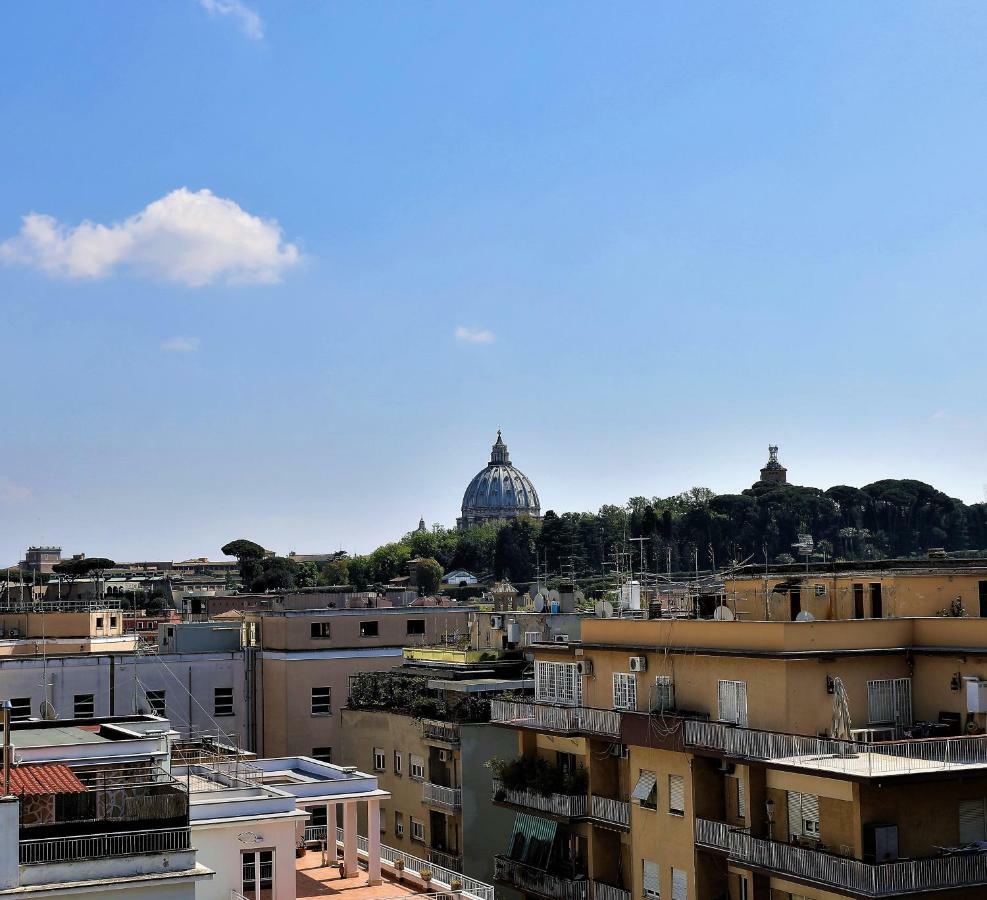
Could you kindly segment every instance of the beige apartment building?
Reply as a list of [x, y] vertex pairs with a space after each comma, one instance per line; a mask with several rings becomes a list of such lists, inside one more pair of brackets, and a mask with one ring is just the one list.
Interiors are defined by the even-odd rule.
[[519, 783], [496, 783], [492, 802], [518, 812], [495, 863], [497, 880], [532, 897], [572, 900], [721, 900], [825, 900], [878, 897], [971, 898], [987, 896], [987, 829], [987, 623], [978, 618], [914, 618], [855, 621], [708, 621], [684, 619], [589, 619], [582, 622], [582, 642], [534, 647], [536, 694], [532, 702], [493, 702], [492, 720], [516, 732], [518, 756], [586, 774], [579, 794], [548, 793]]
[[384, 670], [401, 663], [403, 647], [436, 643], [444, 636], [469, 633], [469, 617], [477, 611], [472, 607], [425, 606], [409, 607], [267, 611], [246, 613], [245, 630], [247, 637], [248, 703], [253, 711], [252, 744], [259, 754], [269, 756], [303, 755], [326, 761], [347, 762], [339, 757], [341, 737], [340, 710], [346, 703], [350, 676], [363, 672]]

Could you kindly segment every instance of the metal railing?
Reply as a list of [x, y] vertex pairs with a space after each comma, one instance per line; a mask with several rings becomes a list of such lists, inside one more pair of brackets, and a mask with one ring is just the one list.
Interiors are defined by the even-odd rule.
[[463, 864], [463, 856], [454, 854], [441, 850], [429, 848], [428, 853], [428, 861], [433, 864], [440, 866], [452, 871], [461, 871]]
[[882, 776], [951, 769], [958, 767], [987, 766], [987, 736], [937, 738], [866, 743], [754, 730], [723, 723], [687, 720], [683, 723], [685, 745], [713, 749], [734, 757], [764, 760], [784, 760], [786, 765], [817, 772], [821, 770], [868, 776]]
[[39, 865], [67, 861], [185, 851], [192, 850], [190, 829], [180, 828], [93, 835], [24, 840], [20, 842], [19, 861], [21, 865]]
[[582, 707], [555, 706], [546, 704], [493, 700], [491, 704], [491, 722], [565, 733], [582, 733], [612, 737], [620, 737], [620, 713], [616, 711]]
[[598, 881], [592, 881], [592, 888], [593, 900], [632, 900], [632, 895], [630, 891]]
[[454, 810], [460, 809], [462, 804], [462, 789], [448, 787], [425, 781], [422, 785], [422, 798], [424, 803]]
[[423, 724], [423, 736], [425, 740], [437, 741], [457, 746], [460, 742], [460, 733], [458, 724], [439, 722], [425, 721]]
[[[384, 844], [380, 844], [380, 862], [396, 869], [396, 863], [400, 860], [404, 871], [420, 877], [421, 872], [428, 871], [432, 872], [431, 882], [449, 887], [457, 881], [461, 886], [461, 896], [467, 900], [494, 900], [495, 892], [493, 886], [435, 862], [399, 850]], [[306, 841], [316, 841], [323, 842], [327, 840], [328, 828], [324, 826], [310, 826], [305, 828], [304, 836]], [[367, 857], [369, 853], [369, 842], [366, 836], [357, 836], [357, 846], [358, 854]], [[336, 827], [337, 847], [343, 847], [343, 828]]]
[[593, 818], [626, 827], [630, 825], [630, 804], [623, 801], [592, 795], [590, 814]]
[[522, 891], [534, 893], [556, 900], [590, 900], [590, 883], [587, 879], [573, 880], [551, 874], [543, 870], [532, 867], [503, 856], [494, 856], [494, 879], [508, 884]]
[[497, 802], [503, 802], [522, 807], [534, 809], [562, 817], [576, 818], [587, 816], [587, 797], [583, 795], [550, 794], [546, 796], [527, 791], [512, 790], [505, 788], [501, 780], [493, 778], [493, 786], [494, 798]]
[[987, 883], [987, 855], [964, 855], [908, 860], [874, 865], [812, 849], [756, 837], [721, 823], [697, 818], [695, 834], [696, 844], [727, 852], [732, 860], [835, 888], [850, 888], [853, 892], [870, 897], [897, 897], [903, 894], [968, 886]]

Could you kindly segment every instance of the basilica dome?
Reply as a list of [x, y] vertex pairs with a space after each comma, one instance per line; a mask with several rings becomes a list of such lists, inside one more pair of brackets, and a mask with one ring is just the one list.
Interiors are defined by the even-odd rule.
[[511, 464], [507, 447], [498, 431], [489, 462], [470, 482], [465, 492], [462, 504], [462, 515], [457, 523], [460, 528], [466, 528], [488, 521], [508, 519], [523, 516], [540, 517], [540, 504], [536, 490], [527, 476]]

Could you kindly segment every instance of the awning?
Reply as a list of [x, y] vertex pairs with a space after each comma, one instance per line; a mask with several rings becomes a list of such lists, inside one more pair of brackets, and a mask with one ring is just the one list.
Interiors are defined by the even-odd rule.
[[657, 777], [656, 773], [647, 771], [642, 771], [638, 780], [631, 794], [632, 798], [641, 802], [646, 801], [655, 787], [657, 782]]
[[508, 852], [511, 859], [542, 869], [546, 868], [551, 854], [551, 849], [556, 837], [558, 822], [523, 813], [519, 813], [516, 818]]

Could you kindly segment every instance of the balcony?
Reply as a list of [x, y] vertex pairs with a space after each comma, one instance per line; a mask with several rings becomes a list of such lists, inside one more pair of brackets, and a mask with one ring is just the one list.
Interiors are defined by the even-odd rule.
[[450, 853], [444, 850], [430, 848], [428, 851], [428, 860], [431, 864], [449, 869], [457, 872], [461, 872], [463, 868], [463, 856]]
[[425, 781], [422, 785], [422, 799], [425, 804], [453, 811], [460, 811], [462, 803], [461, 789], [448, 787]]
[[536, 894], [554, 900], [590, 900], [590, 883], [586, 878], [572, 879], [548, 873], [543, 870], [526, 865], [501, 855], [494, 857], [494, 879], [526, 893]]
[[92, 835], [20, 840], [19, 861], [22, 866], [44, 865], [62, 862], [190, 851], [192, 847], [189, 827]]
[[696, 819], [695, 839], [698, 846], [726, 853], [730, 860], [825, 887], [850, 891], [866, 897], [887, 898], [928, 891], [943, 890], [987, 883], [987, 855], [956, 856], [909, 860], [874, 865], [812, 849], [755, 837], [744, 831], [732, 828], [726, 824], [703, 819]]
[[587, 797], [583, 795], [555, 794], [543, 795], [533, 792], [506, 789], [499, 779], [493, 779], [493, 801], [527, 809], [537, 810], [562, 818], [580, 818], [587, 816]]
[[632, 900], [632, 895], [630, 891], [598, 881], [592, 881], [592, 892], [593, 900]]
[[987, 767], [987, 736], [921, 739], [872, 743], [863, 743], [754, 730], [723, 723], [686, 720], [683, 724], [684, 744], [689, 747], [714, 750], [732, 758], [763, 760], [817, 774], [837, 774], [861, 777], [885, 777], [960, 771]]
[[590, 817], [608, 824], [624, 828], [630, 828], [630, 804], [623, 801], [592, 795], [590, 806]]
[[573, 734], [597, 735], [615, 738], [620, 737], [620, 713], [616, 711], [572, 706], [557, 706], [541, 703], [522, 703], [495, 699], [491, 704], [491, 722], [522, 728], [528, 728], [568, 735]]
[[459, 746], [460, 742], [460, 732], [458, 724], [452, 723], [432, 721], [425, 721], [422, 726], [423, 738], [425, 741], [445, 744], [451, 746]]

